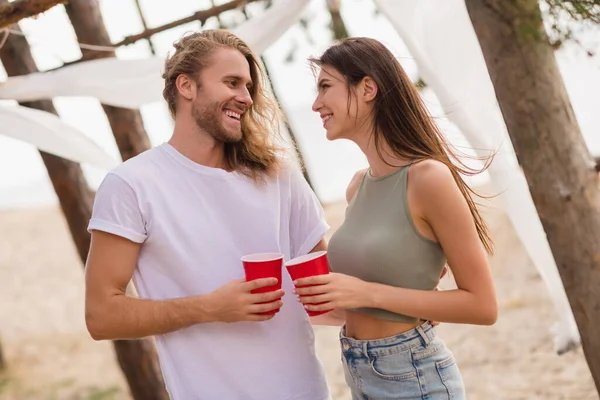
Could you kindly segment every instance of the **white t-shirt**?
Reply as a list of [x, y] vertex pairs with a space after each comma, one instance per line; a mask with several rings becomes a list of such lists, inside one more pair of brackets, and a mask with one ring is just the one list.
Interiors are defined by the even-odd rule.
[[[188, 159], [169, 144], [164, 143], [124, 163], [108, 174], [97, 192], [93, 213], [88, 229], [108, 232], [142, 244], [133, 280], [140, 297], [158, 300], [206, 294], [234, 279], [245, 278], [240, 258], [245, 254], [278, 252], [284, 254], [285, 260], [306, 254], [323, 238], [329, 227], [324, 221], [322, 208], [297, 168], [288, 167], [262, 187], [241, 174], [203, 166]], [[293, 285], [284, 267], [282, 285], [286, 293], [283, 306], [273, 319], [264, 322], [206, 323], [156, 337], [160, 363], [171, 400], [321, 400], [330, 398], [323, 369], [315, 354], [313, 331], [306, 313], [292, 293]]]

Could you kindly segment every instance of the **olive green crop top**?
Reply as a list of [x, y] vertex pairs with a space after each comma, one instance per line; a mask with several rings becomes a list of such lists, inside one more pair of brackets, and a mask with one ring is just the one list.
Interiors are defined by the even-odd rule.
[[[328, 260], [332, 271], [354, 276], [363, 280], [398, 287], [422, 290], [433, 290], [437, 286], [446, 258], [440, 244], [423, 237], [417, 230], [410, 215], [407, 202], [407, 178], [409, 166], [405, 166], [390, 174], [382, 177], [374, 177], [367, 171], [354, 197], [348, 206], [343, 224], [333, 235], [328, 246]], [[361, 308], [351, 310], [382, 319], [400, 322], [417, 323], [418, 319], [381, 309], [369, 308]]]

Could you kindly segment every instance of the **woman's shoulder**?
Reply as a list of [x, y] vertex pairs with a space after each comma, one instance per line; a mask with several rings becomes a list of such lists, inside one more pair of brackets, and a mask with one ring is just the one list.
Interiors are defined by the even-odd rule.
[[352, 178], [346, 190], [346, 199], [348, 204], [350, 203], [362, 181], [368, 169], [362, 169], [358, 171], [357, 171]]
[[419, 208], [428, 209], [435, 209], [447, 204], [451, 204], [451, 200], [457, 199], [464, 200], [462, 195], [453, 175], [452, 171], [445, 163], [431, 159], [428, 159], [416, 162], [410, 166], [408, 182], [409, 189], [412, 193], [412, 198], [419, 204]]
[[408, 179], [417, 184], [429, 186], [432, 184], [438, 184], [446, 182], [454, 182], [454, 178], [450, 169], [445, 163], [432, 159], [427, 159], [414, 162], [409, 168], [410, 178]]

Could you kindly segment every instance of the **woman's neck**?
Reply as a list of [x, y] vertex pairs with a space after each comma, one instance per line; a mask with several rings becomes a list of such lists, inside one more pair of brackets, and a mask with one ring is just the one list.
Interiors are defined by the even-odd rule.
[[372, 176], [377, 177], [387, 175], [410, 163], [411, 159], [395, 154], [389, 145], [382, 138], [379, 142], [379, 152], [377, 149], [372, 135], [361, 143], [357, 142], [358, 145], [366, 156]]

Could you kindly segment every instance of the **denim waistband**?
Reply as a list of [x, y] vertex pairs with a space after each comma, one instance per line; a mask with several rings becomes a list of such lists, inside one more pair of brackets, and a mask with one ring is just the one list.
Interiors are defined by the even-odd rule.
[[436, 336], [435, 328], [428, 321], [413, 329], [394, 336], [380, 339], [368, 340], [359, 340], [345, 336], [345, 325], [340, 332], [340, 340], [343, 353], [352, 353], [356, 355], [373, 356], [379, 356], [399, 353], [418, 346], [427, 346]]

